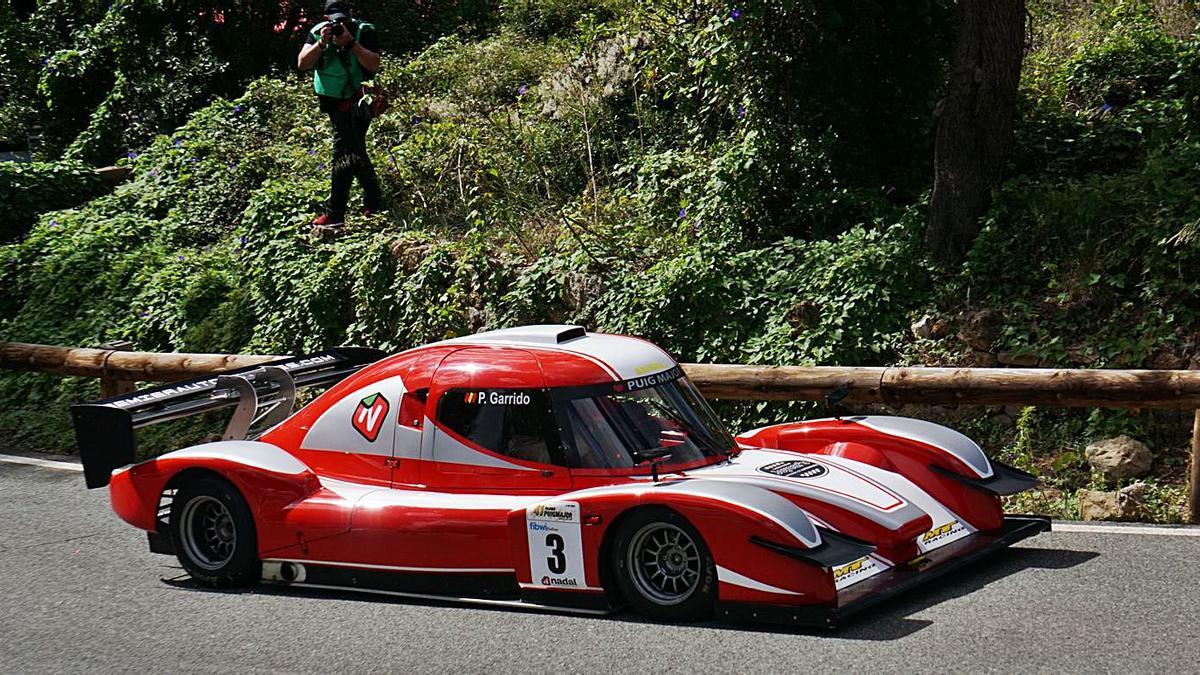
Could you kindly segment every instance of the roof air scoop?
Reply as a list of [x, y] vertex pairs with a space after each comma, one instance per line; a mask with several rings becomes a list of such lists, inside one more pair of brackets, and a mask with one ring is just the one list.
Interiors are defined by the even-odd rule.
[[584, 328], [579, 326], [575, 326], [559, 332], [556, 338], [556, 342], [560, 344], [566, 342], [587, 336]]
[[550, 345], [561, 344], [588, 336], [586, 330], [581, 326], [556, 324], [524, 326], [494, 330], [456, 338], [450, 342], [470, 342], [474, 343], [483, 342], [539, 344]]

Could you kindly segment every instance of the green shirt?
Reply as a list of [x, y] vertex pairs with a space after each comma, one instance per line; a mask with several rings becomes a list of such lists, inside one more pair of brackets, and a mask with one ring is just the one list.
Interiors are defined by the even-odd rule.
[[[331, 46], [324, 49], [314, 71], [314, 90], [319, 96], [336, 99], [350, 99], [357, 93], [363, 81], [371, 78], [375, 74], [364, 69], [353, 54], [348, 50], [339, 50]], [[375, 35], [373, 24], [357, 21], [357, 27], [355, 39], [363, 42], [363, 47], [374, 51]], [[311, 28], [308, 44], [319, 42], [321, 30], [330, 22], [324, 21]]]

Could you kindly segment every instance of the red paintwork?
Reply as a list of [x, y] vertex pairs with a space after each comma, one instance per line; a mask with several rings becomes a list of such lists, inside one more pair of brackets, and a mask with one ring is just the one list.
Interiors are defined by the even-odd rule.
[[[524, 505], [593, 487], [645, 484], [648, 469], [574, 470], [519, 461], [476, 448], [481, 454], [536, 470], [446, 463], [408, 457], [348, 452], [343, 448], [301, 448], [307, 433], [330, 408], [352, 393], [388, 378], [401, 377], [407, 394], [388, 403], [400, 412], [392, 420], [410, 434], [447, 434], [465, 445], [470, 442], [434, 422], [441, 397], [448, 389], [555, 387], [614, 382], [609, 366], [561, 350], [516, 346], [440, 344], [391, 356], [347, 378], [259, 439], [297, 458], [309, 470], [299, 473], [282, 473], [215, 458], [158, 458], [113, 474], [110, 490], [113, 507], [120, 517], [139, 528], [153, 531], [159, 498], [171, 479], [186, 470], [203, 470], [225, 477], [245, 496], [255, 517], [260, 555], [264, 557], [445, 570], [511, 570], [519, 583], [532, 584]], [[573, 494], [567, 499], [580, 503], [585, 587], [560, 592], [596, 592], [607, 581], [602, 556], [608, 537], [624, 516], [640, 506], [655, 505], [674, 509], [698, 529], [719, 566], [789, 593], [771, 592], [721, 580], [720, 600], [774, 604], [830, 604], [837, 600], [831, 571], [772, 552], [751, 542], [751, 536], [797, 548], [804, 547], [779, 525], [746, 508], [711, 497], [632, 488], [628, 491]], [[839, 421], [815, 421], [771, 427], [739, 441], [743, 445], [852, 460], [902, 474], [979, 530], [996, 529], [1003, 522], [999, 501], [927, 469], [931, 463], [962, 473], [968, 468], [936, 448]], [[917, 556], [916, 539], [934, 524], [927, 514], [889, 530], [867, 518], [817, 498], [783, 494], [812, 516], [848, 535], [877, 544], [880, 556], [900, 562]], [[673, 481], [718, 459], [661, 468]], [[412, 392], [429, 390], [424, 403]], [[891, 492], [879, 506], [891, 509]]]

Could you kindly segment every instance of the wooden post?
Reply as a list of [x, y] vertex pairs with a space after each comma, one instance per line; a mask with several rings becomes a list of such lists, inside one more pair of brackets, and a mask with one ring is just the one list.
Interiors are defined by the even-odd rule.
[[1192, 524], [1200, 524], [1200, 408], [1194, 412], [1193, 430], [1188, 487], [1188, 521]]
[[135, 382], [130, 380], [117, 378], [108, 373], [107, 363], [112, 351], [132, 351], [132, 341], [122, 340], [103, 344], [99, 347], [110, 352], [104, 356], [104, 374], [100, 377], [101, 397], [105, 399], [130, 393], [136, 390]]
[[95, 170], [95, 172], [100, 178], [105, 187], [111, 190], [121, 183], [128, 179], [132, 173], [132, 168], [125, 166], [107, 166]]

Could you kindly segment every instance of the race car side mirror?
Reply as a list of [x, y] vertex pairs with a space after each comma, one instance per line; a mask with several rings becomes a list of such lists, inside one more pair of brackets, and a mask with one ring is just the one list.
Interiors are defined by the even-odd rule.
[[427, 388], [403, 393], [398, 420], [400, 425], [420, 430], [425, 413], [425, 408], [428, 392]]
[[848, 386], [843, 385], [826, 394], [824, 398], [824, 405], [829, 414], [836, 419], [840, 420], [842, 416], [849, 413], [840, 403], [848, 397], [850, 390]]

